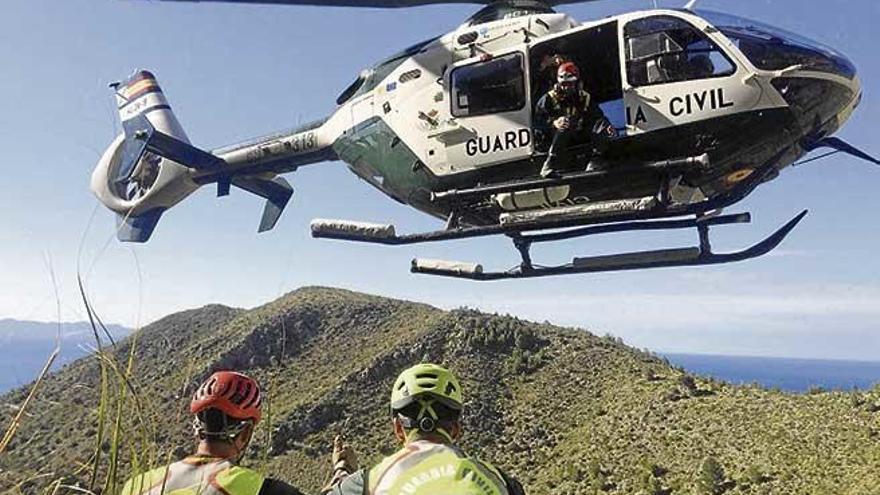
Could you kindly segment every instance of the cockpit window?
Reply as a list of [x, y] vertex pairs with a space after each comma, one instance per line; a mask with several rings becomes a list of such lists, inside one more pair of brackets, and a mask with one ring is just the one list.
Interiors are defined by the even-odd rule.
[[357, 79], [348, 86], [337, 98], [337, 105], [341, 105], [352, 98], [363, 85], [370, 74], [370, 70], [365, 70], [358, 75]]
[[371, 91], [389, 75], [409, 58], [419, 53], [424, 50], [432, 43], [438, 39], [438, 36], [411, 46], [368, 69], [364, 70], [353, 83], [342, 92], [337, 99], [337, 104], [340, 105], [353, 98], [362, 95]]
[[522, 108], [525, 103], [525, 89], [523, 65], [523, 56], [519, 52], [468, 65], [454, 69], [451, 75], [452, 99], [452, 114], [456, 117], [472, 116], [511, 111]]
[[851, 78], [855, 76], [855, 67], [841, 54], [832, 48], [794, 33], [759, 22], [722, 13], [699, 10], [698, 14], [731, 40], [756, 68], [764, 70], [779, 70], [799, 65], [804, 69], [841, 74]]
[[633, 86], [642, 86], [731, 75], [735, 72], [735, 66], [719, 47], [702, 33], [684, 20], [670, 16], [656, 16], [633, 21], [627, 24], [624, 30], [625, 39], [628, 83]]

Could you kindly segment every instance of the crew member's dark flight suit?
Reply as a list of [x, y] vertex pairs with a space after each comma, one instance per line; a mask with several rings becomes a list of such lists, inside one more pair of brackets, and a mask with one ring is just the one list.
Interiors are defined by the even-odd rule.
[[[579, 88], [567, 95], [555, 87], [543, 96], [536, 105], [535, 120], [536, 126], [547, 135], [553, 136], [548, 152], [547, 162], [554, 170], [560, 160], [559, 155], [572, 145], [589, 145], [593, 148], [590, 155], [601, 153], [607, 140], [616, 136], [616, 131], [588, 92]], [[568, 129], [557, 129], [553, 126], [554, 121], [563, 116], [568, 117], [570, 122]]]

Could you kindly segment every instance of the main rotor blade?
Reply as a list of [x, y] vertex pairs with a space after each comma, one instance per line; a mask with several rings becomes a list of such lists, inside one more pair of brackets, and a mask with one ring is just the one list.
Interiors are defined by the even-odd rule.
[[492, 0], [377, 0], [159, 0], [167, 2], [203, 2], [226, 3], [257, 4], [296, 5], [345, 7], [393, 8], [402, 8], [433, 4], [453, 3], [474, 4], [487, 4], [492, 3]]
[[[435, 4], [475, 4], [488, 5], [494, 3], [505, 4], [508, 0], [158, 0], [168, 2], [213, 2], [251, 4], [301, 5], [322, 6], [351, 7], [390, 8], [401, 8]], [[590, 2], [595, 0], [537, 0], [541, 3], [551, 6], [564, 4]]]

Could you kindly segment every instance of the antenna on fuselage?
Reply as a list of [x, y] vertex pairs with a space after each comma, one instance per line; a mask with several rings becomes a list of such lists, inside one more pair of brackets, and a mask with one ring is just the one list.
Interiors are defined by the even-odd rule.
[[689, 0], [685, 6], [683, 8], [686, 10], [693, 10], [698, 0]]

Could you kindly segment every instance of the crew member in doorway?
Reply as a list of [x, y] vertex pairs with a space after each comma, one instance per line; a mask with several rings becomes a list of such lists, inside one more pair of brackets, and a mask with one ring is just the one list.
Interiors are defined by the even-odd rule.
[[547, 134], [553, 136], [545, 162], [540, 172], [541, 177], [558, 177], [558, 165], [561, 160], [560, 156], [573, 144], [586, 144], [592, 146], [591, 155], [597, 154], [604, 142], [616, 136], [616, 130], [610, 123], [590, 94], [584, 88], [579, 67], [573, 62], [567, 61], [560, 64], [556, 72], [556, 82], [552, 89], [540, 98], [536, 106], [535, 118], [536, 126]]

